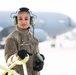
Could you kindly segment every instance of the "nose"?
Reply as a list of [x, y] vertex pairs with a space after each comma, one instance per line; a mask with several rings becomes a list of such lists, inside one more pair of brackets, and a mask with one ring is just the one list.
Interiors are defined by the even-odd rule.
[[25, 23], [27, 21], [23, 19], [22, 22], [23, 23]]

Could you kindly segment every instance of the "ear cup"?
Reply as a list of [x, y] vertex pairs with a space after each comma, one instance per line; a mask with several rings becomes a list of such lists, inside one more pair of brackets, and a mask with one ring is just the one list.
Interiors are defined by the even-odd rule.
[[33, 25], [31, 26], [35, 25], [35, 20], [33, 16], [30, 16], [30, 25]]
[[17, 20], [17, 16], [13, 16], [12, 19], [12, 20], [15, 26], [16, 25], [18, 24]]

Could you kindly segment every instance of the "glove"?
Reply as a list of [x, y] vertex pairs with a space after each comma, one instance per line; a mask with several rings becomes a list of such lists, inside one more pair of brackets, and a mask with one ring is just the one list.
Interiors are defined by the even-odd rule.
[[18, 51], [17, 56], [18, 56], [22, 59], [26, 58], [24, 57], [27, 56], [29, 53], [29, 56], [32, 56], [32, 53], [30, 53], [23, 49], [23, 50]]
[[[36, 60], [34, 61], [33, 70], [36, 71], [41, 71], [42, 70], [44, 65], [44, 61], [38, 60], [40, 59], [36, 57]], [[40, 54], [42, 56], [43, 60], [45, 59], [44, 55]]]
[[34, 71], [41, 71], [43, 69], [44, 63], [44, 62], [36, 60], [34, 63], [33, 68]]

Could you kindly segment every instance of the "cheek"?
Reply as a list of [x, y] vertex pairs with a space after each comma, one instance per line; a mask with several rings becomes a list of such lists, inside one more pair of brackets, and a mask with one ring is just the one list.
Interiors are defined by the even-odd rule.
[[21, 21], [18, 20], [18, 24], [21, 24]]
[[30, 21], [28, 21], [29, 26], [30, 25]]

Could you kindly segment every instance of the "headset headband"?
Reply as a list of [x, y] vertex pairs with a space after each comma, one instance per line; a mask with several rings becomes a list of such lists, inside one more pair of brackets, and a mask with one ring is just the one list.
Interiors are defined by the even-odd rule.
[[19, 8], [19, 10], [14, 13], [11, 13], [10, 17], [13, 18], [11, 17], [15, 14], [17, 17], [17, 14], [22, 12], [26, 12], [30, 14], [30, 16], [33, 16], [35, 20], [37, 17], [37, 16], [31, 12], [28, 8], [24, 7], [21, 8]]
[[24, 12], [26, 12], [30, 14], [30, 12], [28, 8], [25, 8], [23, 7], [18, 10], [20, 11], [16, 11], [19, 13]]

